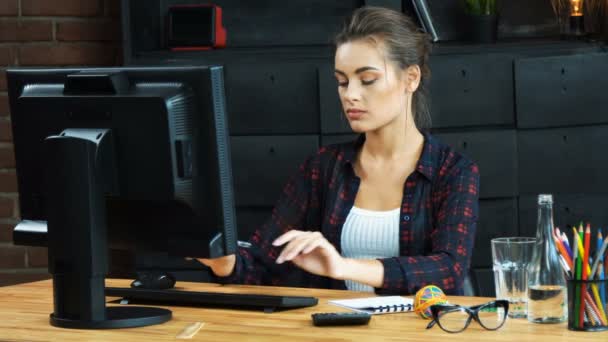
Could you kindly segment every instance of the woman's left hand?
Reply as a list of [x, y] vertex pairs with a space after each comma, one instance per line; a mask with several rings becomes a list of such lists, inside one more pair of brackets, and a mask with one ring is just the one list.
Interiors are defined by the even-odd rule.
[[273, 243], [274, 246], [281, 246], [286, 244], [276, 261], [279, 264], [287, 261], [291, 261], [297, 266], [306, 271], [317, 275], [330, 277], [336, 279], [340, 279], [343, 275], [345, 264], [345, 259], [340, 255], [332, 244], [319, 232], [291, 230], [277, 238]]

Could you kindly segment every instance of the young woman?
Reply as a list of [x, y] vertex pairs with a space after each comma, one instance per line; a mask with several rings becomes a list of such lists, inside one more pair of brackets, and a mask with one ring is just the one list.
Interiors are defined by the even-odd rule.
[[269, 219], [251, 238], [252, 247], [223, 258], [199, 260], [211, 268], [219, 282], [331, 288], [387, 293], [410, 294], [428, 284], [436, 284], [448, 294], [462, 294], [464, 277], [468, 273], [478, 213], [479, 171], [475, 164], [421, 130], [430, 120], [425, 105], [425, 86], [429, 76], [428, 61], [430, 42], [426, 34], [420, 32], [411, 19], [401, 13], [384, 8], [364, 7], [354, 12], [336, 38], [335, 71], [339, 94], [345, 115], [353, 131], [361, 134], [355, 142], [324, 147], [305, 161], [287, 184]]

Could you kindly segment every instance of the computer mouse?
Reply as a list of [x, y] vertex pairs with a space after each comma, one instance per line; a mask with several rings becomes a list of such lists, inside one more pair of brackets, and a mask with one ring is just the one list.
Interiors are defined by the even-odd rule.
[[154, 272], [152, 273], [146, 272], [144, 273], [138, 273], [138, 277], [131, 284], [131, 288], [152, 289], [160, 289], [158, 290], [170, 289], [174, 287], [176, 280], [171, 274], [162, 272]]

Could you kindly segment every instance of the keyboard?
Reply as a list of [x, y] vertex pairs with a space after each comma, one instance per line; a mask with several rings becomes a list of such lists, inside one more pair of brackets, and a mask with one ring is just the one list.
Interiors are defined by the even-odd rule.
[[172, 289], [166, 290], [131, 288], [105, 287], [105, 296], [122, 297], [131, 303], [148, 304], [161, 304], [185, 306], [223, 307], [239, 309], [261, 309], [267, 312], [272, 312], [278, 309], [289, 309], [314, 306], [318, 304], [318, 299], [314, 297], [249, 294], [209, 292], [188, 291]]

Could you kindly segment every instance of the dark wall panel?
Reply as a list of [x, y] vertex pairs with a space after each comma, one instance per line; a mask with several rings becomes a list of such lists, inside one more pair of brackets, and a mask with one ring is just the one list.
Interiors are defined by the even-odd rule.
[[587, 127], [574, 127], [559, 129], [529, 130], [518, 130], [519, 169], [519, 194], [558, 193], [577, 193], [600, 194], [608, 193], [608, 160], [605, 147], [608, 135], [608, 126], [591, 126]]
[[305, 136], [240, 136], [231, 138], [232, 161], [236, 206], [273, 206], [278, 199], [282, 189], [289, 177], [296, 173], [300, 164], [310, 155], [318, 150], [319, 137], [315, 135]]
[[477, 228], [474, 251], [472, 257], [472, 267], [489, 267], [492, 265], [491, 244], [491, 239], [499, 237], [518, 236], [518, 213], [517, 198], [512, 199], [490, 200], [480, 200], [480, 214]]
[[430, 65], [432, 74], [430, 85], [432, 121], [433, 128], [492, 125], [514, 125], [514, 117], [512, 62], [512, 56], [500, 54], [486, 54], [482, 55], [439, 55], [431, 56]]
[[[593, 195], [589, 194], [559, 194], [554, 196], [554, 224], [562, 230], [566, 229], [569, 236], [571, 231], [568, 227], [574, 225], [579, 225], [581, 221], [585, 223], [589, 223], [594, 227], [608, 227], [608, 212], [606, 209], [606, 203], [608, 203], [608, 194]], [[519, 200], [520, 236], [535, 236], [537, 227], [537, 195], [530, 195], [528, 196], [521, 196]]]
[[357, 138], [358, 134], [345, 134], [341, 135], [322, 135], [321, 138], [321, 143], [320, 141], [321, 146], [327, 146], [325, 145], [344, 143], [353, 141]]
[[500, 15], [498, 31], [499, 39], [504, 38], [509, 38], [556, 36], [560, 33], [550, 1], [542, 0], [508, 0], [506, 1], [497, 1], [499, 7]]
[[228, 65], [225, 70], [226, 98], [229, 115], [231, 134], [236, 135], [261, 134], [276, 134], [319, 133], [319, 127], [317, 74], [315, 65], [300, 63], [272, 63], [257, 63], [254, 68], [248, 63]]
[[533, 127], [548, 127], [585, 124], [608, 123], [608, 117], [606, 113], [608, 81], [608, 53], [598, 53], [563, 56], [559, 56], [536, 58], [523, 58], [515, 61], [515, 77], [518, 127], [526, 128]]
[[129, 25], [131, 35], [130, 40], [131, 45], [128, 50], [133, 50], [133, 52], [156, 50], [160, 48], [161, 35], [162, 35], [160, 22], [161, 24], [160, 0], [150, 0], [144, 1], [130, 0], [125, 8], [128, 8], [129, 16], [126, 21]]
[[494, 274], [492, 269], [474, 269], [473, 274], [474, 282], [476, 286], [476, 296], [492, 297], [496, 297], [495, 291]]
[[367, 6], [377, 6], [389, 8], [399, 11], [403, 10], [402, 9], [402, 0], [363, 0], [363, 4]]
[[438, 138], [461, 153], [465, 155], [478, 164], [480, 171], [480, 198], [511, 197], [517, 195], [517, 136], [515, 130], [488, 130], [486, 131], [463, 132], [453, 133], [439, 133], [435, 134]]

